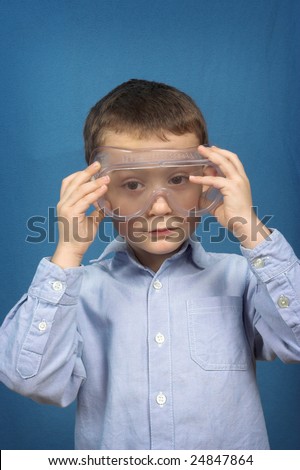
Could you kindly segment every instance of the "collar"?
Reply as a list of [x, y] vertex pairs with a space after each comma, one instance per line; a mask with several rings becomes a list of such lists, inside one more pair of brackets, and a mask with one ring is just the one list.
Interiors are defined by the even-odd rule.
[[113, 240], [113, 241], [108, 244], [102, 253], [98, 258], [90, 260], [89, 262], [92, 263], [100, 262], [101, 261], [113, 254], [115, 254], [119, 252], [128, 252], [128, 246], [124, 238], [119, 235]]

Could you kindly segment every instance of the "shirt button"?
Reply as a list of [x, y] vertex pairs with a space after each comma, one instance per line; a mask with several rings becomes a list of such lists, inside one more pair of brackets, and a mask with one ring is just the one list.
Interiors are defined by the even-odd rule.
[[161, 406], [162, 406], [166, 403], [167, 399], [165, 395], [161, 392], [157, 395], [156, 400], [157, 404]]
[[41, 331], [45, 331], [47, 328], [47, 324], [45, 320], [44, 320], [40, 322], [38, 326], [38, 329]]
[[253, 260], [252, 264], [254, 267], [260, 269], [258, 268], [263, 268], [265, 266], [265, 262], [263, 258], [257, 258]]
[[156, 343], [161, 345], [162, 344], [164, 343], [165, 339], [164, 335], [160, 333], [158, 333], [155, 337], [155, 339]]
[[158, 290], [162, 288], [162, 283], [158, 280], [157, 280], [153, 283], [153, 287], [157, 290]]
[[278, 298], [277, 303], [280, 308], [287, 308], [289, 305], [289, 300], [286, 296], [282, 295]]
[[52, 284], [52, 289], [55, 291], [61, 291], [63, 289], [63, 285], [61, 281], [54, 281]]

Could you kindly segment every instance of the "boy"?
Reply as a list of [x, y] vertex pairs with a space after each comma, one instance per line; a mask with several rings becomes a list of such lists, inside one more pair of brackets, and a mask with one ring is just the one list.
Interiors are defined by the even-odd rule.
[[[277, 356], [285, 362], [300, 361], [299, 263], [293, 251], [281, 234], [261, 225], [253, 212], [250, 186], [241, 162], [235, 154], [223, 149], [203, 146], [208, 143], [205, 121], [200, 111], [188, 96], [176, 89], [163, 84], [141, 80], [131, 80], [113, 90], [93, 107], [87, 119], [84, 132], [88, 168], [63, 179], [57, 214], [69, 222], [67, 235], [65, 222], [60, 224], [60, 239], [52, 259], [42, 259], [28, 292], [7, 316], [0, 332], [0, 378], [8, 387], [37, 401], [65, 406], [77, 398], [76, 449], [267, 449], [269, 445], [255, 377], [255, 359], [271, 360]], [[160, 182], [141, 218], [116, 218], [115, 223], [122, 238], [112, 242], [90, 267], [81, 266], [82, 257], [95, 238], [101, 218], [97, 209], [86, 217], [87, 209], [101, 199], [109, 200], [114, 174], [101, 176], [99, 161], [91, 163], [96, 148], [141, 150], [148, 156], [153, 148], [168, 152], [175, 148], [180, 153], [194, 147], [209, 163], [200, 174], [168, 176], [167, 188]], [[213, 211], [217, 220], [241, 241], [242, 256], [207, 253], [192, 235], [200, 218], [179, 216], [174, 207], [181, 207], [185, 199], [176, 193], [176, 205], [169, 193], [178, 184], [176, 191], [198, 191], [198, 199], [207, 188], [218, 189], [224, 198]], [[133, 204], [145, 190], [146, 184], [135, 176], [134, 170], [129, 170], [129, 176], [115, 193], [121, 210], [125, 211], [123, 194], [130, 195]], [[163, 169], [155, 169], [158, 178], [164, 177]]]

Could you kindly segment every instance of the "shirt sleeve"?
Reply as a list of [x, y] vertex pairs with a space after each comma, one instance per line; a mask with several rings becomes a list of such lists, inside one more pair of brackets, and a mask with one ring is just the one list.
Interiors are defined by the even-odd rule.
[[40, 263], [28, 292], [19, 301], [6, 317], [0, 330], [0, 380], [7, 386], [13, 390], [40, 402], [66, 406], [76, 398], [79, 388], [86, 376], [81, 356], [83, 342], [80, 333], [77, 328], [77, 301], [80, 289], [84, 267], [63, 269], [44, 258]]
[[284, 362], [300, 362], [300, 265], [299, 261], [290, 245], [279, 231], [274, 230], [269, 237], [252, 250], [241, 247], [242, 254], [247, 258], [250, 268], [250, 278], [246, 298], [246, 308], [252, 311], [254, 334], [254, 345], [256, 359], [272, 360], [277, 356]]

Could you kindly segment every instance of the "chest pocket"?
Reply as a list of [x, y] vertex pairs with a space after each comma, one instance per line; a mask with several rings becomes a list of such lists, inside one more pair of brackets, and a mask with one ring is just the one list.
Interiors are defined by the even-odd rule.
[[244, 329], [242, 311], [242, 297], [220, 297], [211, 297], [201, 298], [196, 301], [187, 301], [187, 307], [190, 353], [193, 360], [205, 370], [247, 370], [250, 353]]

